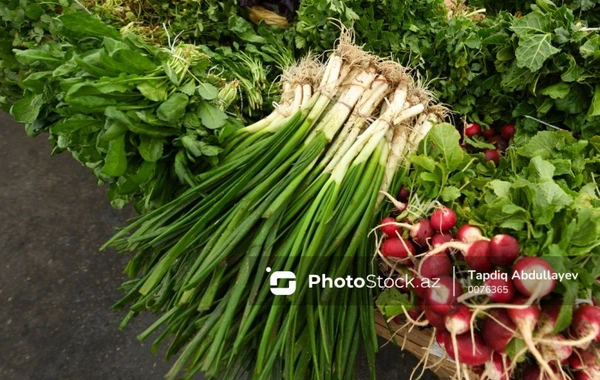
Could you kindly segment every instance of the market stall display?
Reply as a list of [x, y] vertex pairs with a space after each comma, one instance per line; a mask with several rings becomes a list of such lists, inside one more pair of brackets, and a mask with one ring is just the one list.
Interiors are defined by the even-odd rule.
[[[24, 0], [0, 4], [0, 17], [6, 26], [0, 33], [0, 103], [33, 136], [48, 135], [55, 153], [67, 151], [107, 186], [111, 204], [118, 209], [132, 202], [141, 215], [119, 230], [106, 245], [132, 254], [122, 300], [115, 307], [130, 309], [121, 327], [141, 312], [155, 312], [160, 318], [139, 336], [143, 340], [156, 333], [153, 347], [169, 342], [167, 357], [176, 357], [167, 378], [203, 373], [210, 377], [230, 377], [246, 372], [254, 378], [351, 378], [355, 355], [361, 344], [371, 365], [377, 349], [376, 332], [422, 356], [424, 367], [442, 368], [440, 376], [489, 379], [599, 379], [598, 353], [600, 334], [600, 247], [600, 97], [598, 7], [594, 2], [508, 2], [502, 5], [485, 1], [447, 4], [440, 0], [367, 2], [318, 0], [262, 2], [159, 0], [37, 2]], [[294, 291], [276, 294], [277, 273], [292, 273]], [[313, 275], [346, 280], [343, 286], [318, 287]], [[378, 278], [377, 287], [347, 286], [371, 278]]]

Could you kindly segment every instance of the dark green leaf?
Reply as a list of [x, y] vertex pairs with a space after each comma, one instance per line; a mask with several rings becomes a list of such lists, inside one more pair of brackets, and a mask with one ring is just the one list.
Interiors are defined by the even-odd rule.
[[519, 149], [518, 153], [527, 157], [532, 157], [539, 156], [546, 159], [551, 158], [555, 154], [557, 145], [562, 141], [561, 136], [554, 132], [546, 131], [542, 131], [531, 138], [529, 142]]
[[91, 37], [99, 38], [108, 37], [119, 39], [119, 32], [114, 28], [101, 21], [97, 18], [83, 12], [76, 12], [63, 15], [59, 18], [62, 24], [62, 31], [70, 36], [70, 37], [79, 39]]
[[561, 99], [556, 99], [555, 102], [556, 108], [569, 114], [579, 114], [588, 111], [589, 105], [589, 100], [586, 89], [582, 86], [578, 84], [572, 84], [572, 89], [569, 96]]
[[163, 150], [163, 141], [160, 139], [149, 137], [150, 136], [140, 135], [140, 144], [138, 145], [138, 149], [142, 157], [145, 161], [152, 162], [156, 162], [161, 158]]
[[195, 79], [192, 79], [185, 84], [179, 87], [178, 91], [183, 93], [189, 96], [193, 96], [196, 91], [196, 87], [195, 83], [196, 83]]
[[166, 121], [172, 124], [175, 124], [181, 120], [184, 114], [189, 101], [189, 99], [187, 95], [180, 93], [176, 93], [171, 95], [168, 100], [161, 104], [157, 110], [157, 115], [161, 120]]
[[167, 64], [169, 63], [164, 63], [163, 65], [163, 69], [167, 77], [175, 86], [179, 86], [180, 81], [178, 76], [176, 72], [172, 67]]
[[117, 121], [111, 121], [107, 120], [108, 127], [100, 136], [101, 141], [108, 142], [126, 133], [128, 130], [127, 126]]
[[141, 82], [137, 84], [137, 89], [141, 92], [143, 96], [150, 100], [157, 102], [164, 102], [168, 97], [168, 86], [163, 82], [154, 81], [147, 81]]
[[427, 136], [431, 141], [435, 148], [441, 151], [447, 169], [451, 171], [457, 169], [463, 161], [464, 155], [464, 151], [460, 146], [460, 134], [453, 125], [444, 123], [436, 125], [433, 127]]
[[511, 361], [515, 361], [515, 359], [520, 363], [526, 361], [526, 357], [523, 353], [517, 359], [516, 356], [519, 352], [525, 352], [523, 351], [526, 347], [525, 342], [521, 339], [514, 337], [509, 343], [506, 348], [506, 352]]
[[600, 116], [600, 85], [596, 85], [594, 91], [594, 95], [588, 112], [588, 116], [591, 117], [596, 116]]
[[569, 67], [565, 72], [561, 74], [561, 80], [568, 82], [572, 82], [576, 81], [585, 73], [585, 69], [577, 65], [577, 63], [573, 57], [570, 54], [568, 57], [569, 63]]
[[451, 202], [457, 200], [461, 195], [460, 189], [454, 186], [445, 186], [441, 192], [441, 196], [443, 201], [446, 202]]
[[561, 82], [548, 87], [547, 87], [540, 92], [541, 94], [546, 95], [552, 98], [553, 99], [557, 99], [566, 97], [569, 93], [571, 88], [569, 84]]
[[15, 56], [19, 62], [25, 65], [36, 65], [42, 62], [58, 63], [62, 63], [61, 58], [57, 57], [52, 53], [47, 51], [43, 51], [38, 49], [30, 49], [26, 50], [15, 51]]
[[571, 324], [573, 311], [573, 307], [577, 298], [577, 294], [579, 289], [578, 283], [575, 281], [566, 280], [560, 283], [566, 289], [562, 296], [562, 306], [558, 315], [555, 327], [552, 334], [556, 334], [568, 328]]
[[552, 34], [545, 34], [525, 35], [524, 37], [520, 38], [518, 46], [515, 52], [518, 66], [522, 68], [527, 68], [532, 71], [537, 71], [542, 67], [545, 61], [553, 55], [559, 52], [560, 50], [551, 45]]
[[137, 52], [129, 49], [120, 49], [112, 54], [112, 58], [118, 63], [122, 71], [135, 74], [144, 74], [152, 71], [158, 68], [158, 66], [148, 58]]
[[103, 169], [103, 173], [107, 175], [116, 177], [120, 176], [124, 174], [127, 168], [127, 160], [125, 146], [125, 135], [122, 135], [110, 141]]
[[411, 309], [413, 305], [409, 298], [407, 294], [400, 293], [397, 289], [393, 288], [389, 288], [380, 293], [376, 301], [376, 305], [379, 310], [386, 318], [390, 318], [399, 315], [404, 315], [405, 310], [407, 311]]
[[52, 71], [42, 71], [38, 72], [35, 72], [29, 75], [22, 83], [24, 88], [38, 94], [43, 92], [44, 86], [49, 83], [49, 79], [52, 75]]
[[114, 38], [106, 37], [103, 40], [103, 45], [108, 53], [111, 55], [118, 50], [123, 49], [129, 49], [129, 46], [123, 42]]
[[585, 58], [588, 59], [592, 58], [596, 58], [600, 56], [600, 36], [595, 35], [583, 44], [579, 49], [580, 54]]
[[41, 108], [43, 104], [43, 99], [42, 95], [35, 95], [31, 94], [24, 97], [12, 106], [10, 112], [14, 116], [16, 121], [23, 123], [33, 123], [37, 118], [40, 112]]
[[45, 13], [43, 8], [38, 4], [34, 3], [28, 5], [25, 9], [25, 13], [26, 17], [32, 20], [36, 20], [40, 18]]
[[426, 170], [430, 172], [434, 171], [436, 167], [436, 163], [434, 159], [430, 157], [423, 155], [415, 155], [410, 158], [411, 163], [412, 163], [417, 166], [419, 166]]
[[198, 108], [198, 115], [201, 120], [203, 125], [207, 128], [212, 129], [216, 129], [220, 128], [225, 125], [228, 117], [225, 113], [215, 106], [205, 101], [206, 102], [201, 102]]
[[215, 99], [218, 95], [219, 92], [217, 88], [212, 85], [208, 83], [200, 83], [197, 88], [198, 93], [203, 99], [207, 100], [211, 100]]
[[517, 36], [521, 37], [527, 34], [543, 34], [551, 30], [551, 19], [546, 15], [540, 12], [532, 12], [522, 17], [514, 20], [510, 28], [514, 31]]
[[216, 156], [221, 153], [223, 149], [217, 146], [209, 145], [205, 143], [202, 143], [201, 148], [202, 154], [208, 157], [211, 157]]

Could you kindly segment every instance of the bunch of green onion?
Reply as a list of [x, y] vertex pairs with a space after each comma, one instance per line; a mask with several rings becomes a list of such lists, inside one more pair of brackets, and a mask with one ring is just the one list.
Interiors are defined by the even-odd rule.
[[[166, 357], [181, 353], [166, 378], [173, 379], [186, 369], [186, 379], [201, 371], [210, 377], [232, 378], [247, 371], [255, 379], [288, 378], [346, 379], [352, 377], [357, 349], [361, 342], [372, 366], [377, 345], [373, 319], [372, 296], [369, 289], [307, 289], [307, 274], [326, 274], [331, 277], [366, 276], [372, 272], [371, 254], [374, 243], [368, 239], [381, 198], [408, 152], [415, 147], [439, 116], [428, 95], [400, 65], [367, 54], [344, 37], [325, 65], [307, 58], [282, 76], [282, 100], [273, 113], [262, 121], [238, 130], [228, 138], [220, 165], [196, 177], [199, 184], [168, 204], [133, 221], [107, 244], [120, 250], [137, 252], [125, 270], [133, 279], [122, 286], [127, 293], [117, 306], [131, 305], [123, 325], [140, 312], [151, 311], [162, 316], [138, 338], [143, 339], [162, 329], [153, 346], [154, 350], [167, 338], [171, 339]], [[274, 296], [269, 289], [268, 269], [293, 271], [298, 279], [296, 292], [289, 296]]]

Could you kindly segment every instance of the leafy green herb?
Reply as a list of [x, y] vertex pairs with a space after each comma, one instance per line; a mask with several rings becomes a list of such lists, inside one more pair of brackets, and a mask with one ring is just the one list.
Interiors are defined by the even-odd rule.
[[83, 164], [92, 168], [100, 181], [110, 183], [109, 197], [114, 206], [121, 207], [134, 198], [139, 211], [152, 209], [171, 199], [190, 185], [195, 183], [189, 166], [193, 166], [197, 172], [216, 164], [220, 150], [217, 136], [225, 125], [237, 125], [228, 121], [229, 115], [212, 103], [219, 104], [219, 86], [225, 86], [227, 81], [208, 72], [210, 63], [207, 55], [192, 45], [178, 45], [170, 55], [128, 33], [120, 37], [114, 28], [93, 16], [81, 13], [62, 15], [51, 23], [53, 42], [29, 49], [16, 51], [15, 57], [23, 67], [31, 68], [32, 73], [23, 80], [25, 91], [24, 97], [12, 106], [11, 111], [17, 120], [26, 124], [26, 130], [32, 135], [45, 131], [49, 131], [55, 154], [66, 149]]
[[398, 315], [402, 315], [413, 307], [413, 303], [409, 298], [408, 294], [404, 293], [400, 293], [397, 289], [393, 288], [389, 288], [381, 292], [377, 298], [376, 305], [380, 312], [386, 317], [393, 317]]

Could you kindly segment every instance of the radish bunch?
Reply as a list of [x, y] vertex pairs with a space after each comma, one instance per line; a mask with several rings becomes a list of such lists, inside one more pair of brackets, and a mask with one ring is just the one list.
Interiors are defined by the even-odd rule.
[[[477, 138], [477, 136], [484, 139], [495, 146], [495, 149], [485, 149], [483, 150], [485, 161], [491, 161], [498, 165], [502, 153], [506, 150], [509, 145], [509, 142], [516, 132], [515, 125], [511, 123], [505, 124], [498, 131], [494, 128], [484, 129], [477, 123], [468, 123], [463, 130], [463, 136], [470, 138]], [[466, 148], [468, 146], [462, 145]]]
[[[434, 330], [437, 342], [456, 363], [457, 378], [461, 378], [478, 373], [479, 379], [501, 380], [534, 378], [554, 380], [559, 379], [600, 379], [600, 307], [585, 304], [575, 309], [571, 329], [555, 331], [556, 323], [562, 304], [549, 301], [555, 288], [555, 272], [548, 262], [538, 257], [522, 257], [518, 240], [511, 235], [500, 234], [490, 237], [485, 236], [480, 228], [469, 224], [457, 225], [458, 215], [449, 207], [439, 205], [428, 217], [410, 221], [403, 212], [409, 200], [406, 196], [402, 202], [395, 203], [398, 209], [395, 216], [385, 217], [378, 228], [383, 237], [379, 246], [379, 254], [388, 265], [388, 276], [400, 274], [412, 278], [402, 291], [409, 290], [415, 306], [400, 316], [391, 316], [395, 320], [422, 326], [429, 324]], [[508, 356], [507, 347], [517, 337], [523, 344], [520, 352], [512, 352], [512, 361]], [[536, 363], [535, 370], [528, 368], [524, 363]]]

